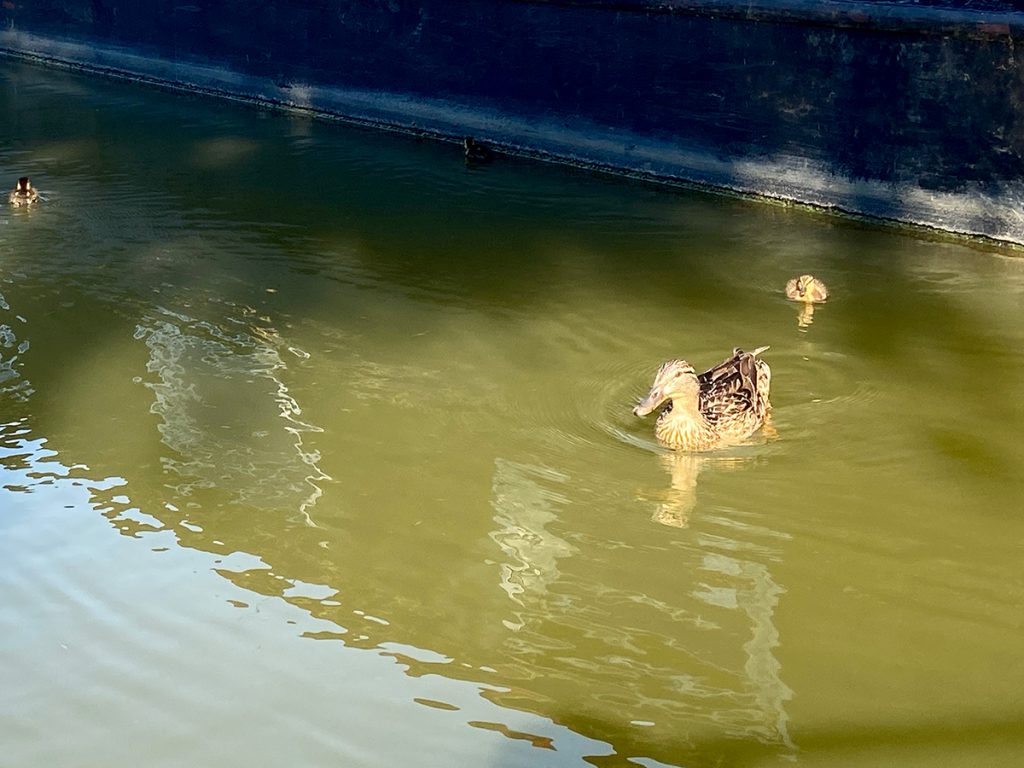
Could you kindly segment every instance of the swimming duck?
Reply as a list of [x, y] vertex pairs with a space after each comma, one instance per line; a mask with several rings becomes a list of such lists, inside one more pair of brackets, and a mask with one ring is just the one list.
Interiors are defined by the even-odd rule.
[[657, 373], [649, 394], [632, 410], [636, 416], [643, 417], [661, 407], [655, 430], [657, 440], [670, 449], [686, 451], [705, 451], [736, 444], [748, 438], [762, 426], [770, 407], [769, 396], [771, 372], [767, 363], [756, 357], [769, 348], [765, 345], [748, 353], [736, 347], [730, 357], [699, 375], [686, 360], [671, 360], [664, 363]]
[[828, 291], [825, 285], [820, 279], [808, 274], [804, 274], [799, 277], [788, 280], [785, 291], [788, 299], [809, 303], [824, 303], [828, 297]]
[[467, 162], [487, 162], [493, 159], [493, 151], [485, 145], [479, 142], [472, 137], [465, 137], [463, 141], [465, 156]]
[[9, 203], [17, 207], [30, 205], [38, 200], [38, 194], [35, 188], [31, 184], [29, 177], [20, 177], [15, 187], [9, 194]]

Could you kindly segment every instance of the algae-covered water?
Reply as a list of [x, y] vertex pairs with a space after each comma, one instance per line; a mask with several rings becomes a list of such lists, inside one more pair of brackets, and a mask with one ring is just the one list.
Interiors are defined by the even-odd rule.
[[[0, 210], [0, 740], [3, 766], [631, 766], [1012, 766], [1024, 755], [1024, 258], [990, 249], [741, 200], [662, 190], [508, 158], [467, 168], [458, 148], [6, 62], [0, 75], [0, 181], [30, 175], [47, 200], [29, 209]], [[681, 356], [704, 368], [738, 347], [765, 345], [773, 374], [773, 433], [738, 448], [700, 456], [671, 456], [653, 442], [653, 424], [630, 413], [664, 359]], [[833, 296], [807, 320], [781, 293], [787, 279], [806, 270], [826, 279]]]

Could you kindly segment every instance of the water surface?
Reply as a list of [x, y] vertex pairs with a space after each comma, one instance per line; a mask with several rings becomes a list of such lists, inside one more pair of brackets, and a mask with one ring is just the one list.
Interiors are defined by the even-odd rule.
[[[0, 214], [0, 645], [0, 732], [5, 766], [73, 765], [536, 766], [877, 766], [1017, 765], [1024, 748], [1023, 610], [1024, 259], [994, 250], [742, 200], [667, 191], [511, 159], [467, 169], [458, 148], [8, 63], [0, 76], [0, 180], [31, 174], [46, 203]], [[666, 357], [710, 366], [734, 347], [764, 345], [773, 371], [774, 434], [714, 455], [671, 456], [653, 442], [653, 425], [629, 412]], [[786, 279], [807, 270], [826, 279], [834, 297], [807, 319], [781, 295]]]

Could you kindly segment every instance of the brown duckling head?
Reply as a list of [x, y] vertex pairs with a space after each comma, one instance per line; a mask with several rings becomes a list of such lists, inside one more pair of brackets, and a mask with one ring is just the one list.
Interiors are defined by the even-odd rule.
[[9, 202], [15, 206], [24, 206], [35, 202], [38, 198], [38, 194], [36, 190], [32, 185], [29, 177], [25, 176], [19, 178], [14, 188], [9, 195]]
[[807, 273], [796, 278], [789, 280], [786, 286], [786, 296], [791, 300], [809, 303], [823, 303], [828, 297], [828, 291], [825, 284], [819, 279]]

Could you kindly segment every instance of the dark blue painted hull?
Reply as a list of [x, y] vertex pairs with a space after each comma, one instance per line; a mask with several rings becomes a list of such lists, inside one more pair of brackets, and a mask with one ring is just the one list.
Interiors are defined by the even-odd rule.
[[306, 108], [345, 117], [446, 136], [472, 133], [513, 149], [662, 178], [689, 181], [1024, 243], [1024, 88], [1023, 18], [1008, 3], [976, 2], [967, 11], [949, 3], [752, 2], [634, 1], [555, 2], [499, 0], [274, 1], [198, 0], [191, 5], [163, 0], [52, 0], [46, 3], [5, 2], [0, 9], [0, 44], [9, 51]]

